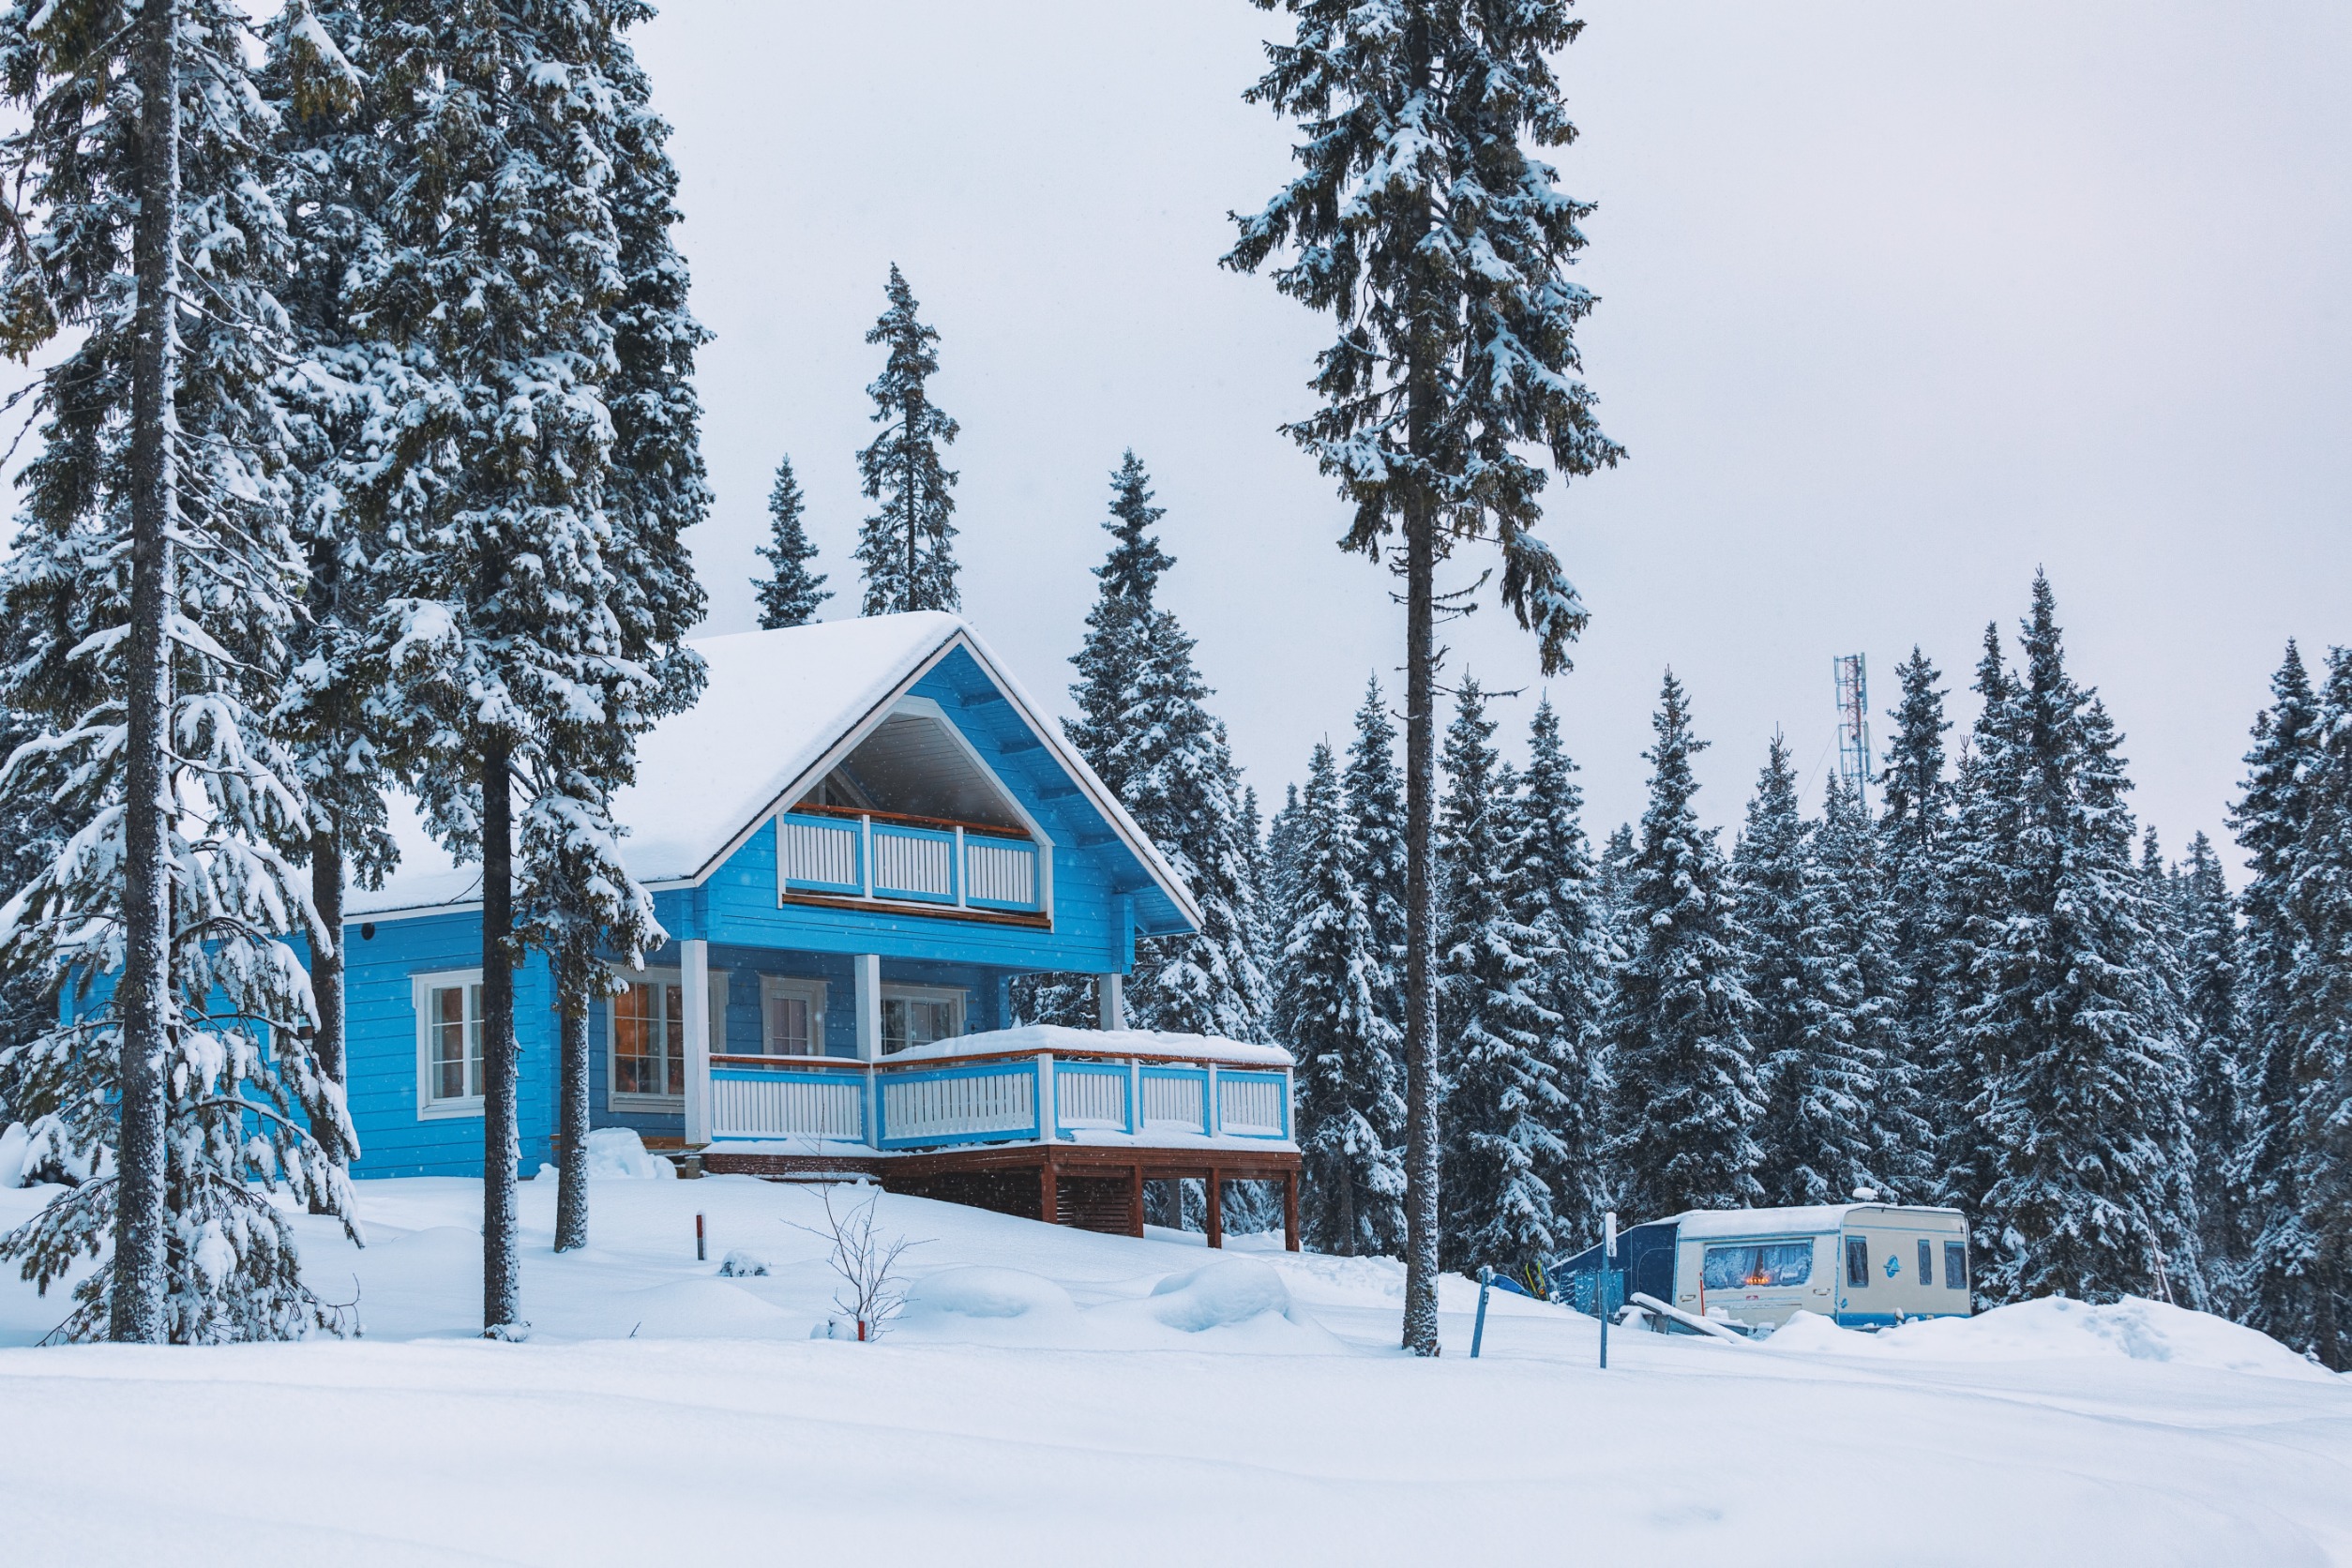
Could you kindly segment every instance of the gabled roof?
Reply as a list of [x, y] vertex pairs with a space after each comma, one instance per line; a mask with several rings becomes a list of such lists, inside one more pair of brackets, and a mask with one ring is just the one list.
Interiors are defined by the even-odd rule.
[[[707, 664], [707, 685], [695, 707], [659, 721], [638, 744], [637, 779], [615, 797], [614, 817], [628, 832], [622, 841], [623, 861], [641, 882], [655, 885], [696, 882], [713, 871], [769, 812], [815, 783], [820, 767], [849, 740], [877, 724], [921, 676], [958, 647], [967, 652], [1173, 904], [1197, 928], [1201, 915], [1188, 889], [1094, 773], [965, 622], [944, 612], [911, 612], [696, 640], [691, 645]], [[353, 891], [346, 901], [352, 916], [467, 902], [479, 898], [479, 867], [457, 865], [424, 835], [412, 815], [400, 827], [402, 865], [380, 892]]]

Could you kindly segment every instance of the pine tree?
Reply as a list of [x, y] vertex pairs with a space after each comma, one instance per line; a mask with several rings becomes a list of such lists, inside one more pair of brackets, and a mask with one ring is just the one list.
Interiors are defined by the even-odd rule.
[[1821, 1125], [1801, 1113], [1818, 1091], [1805, 1068], [1808, 1028], [1805, 885], [1806, 833], [1786, 741], [1774, 731], [1732, 861], [1743, 985], [1756, 1006], [1747, 1028], [1759, 1084], [1772, 1109], [1758, 1126], [1762, 1161], [1757, 1173], [1769, 1202], [1824, 1202], [1822, 1197], [1793, 1198], [1788, 1193], [1812, 1190]]
[[856, 554], [866, 581], [861, 614], [961, 610], [957, 564], [952, 553], [955, 472], [942, 466], [941, 449], [956, 441], [960, 427], [928, 398], [928, 382], [938, 371], [937, 331], [917, 319], [918, 305], [895, 262], [886, 287], [888, 307], [867, 335], [867, 342], [888, 347], [884, 370], [867, 390], [876, 404], [872, 421], [884, 429], [858, 456], [863, 494], [881, 507], [864, 521]]
[[[1920, 1096], [1916, 1108], [1938, 1126], [1946, 1124], [1932, 1091], [1932, 1064], [1942, 1055], [1946, 1012], [1942, 981], [1949, 963], [1950, 914], [1940, 879], [1952, 830], [1953, 785], [1946, 774], [1945, 734], [1948, 731], [1940, 672], [1915, 645], [1909, 659], [1895, 666], [1902, 700], [1889, 715], [1896, 726], [1881, 769], [1877, 858], [1886, 892], [1886, 915], [1899, 988], [1900, 1068]], [[1934, 1152], [1922, 1150], [1905, 1190], [1922, 1194], [1935, 1188]]]
[[1511, 881], [1519, 835], [1515, 805], [1515, 778], [1491, 745], [1495, 728], [1477, 681], [1464, 677], [1445, 748], [1446, 794], [1440, 812], [1439, 847], [1444, 916], [1438, 955], [1440, 1066], [1445, 1087], [1440, 1118], [1442, 1263], [1467, 1273], [1485, 1263], [1514, 1275], [1561, 1241], [1549, 1175], [1556, 1176], [1570, 1157], [1557, 1132], [1568, 1108], [1553, 1052], [1561, 1020], [1544, 1004], [1546, 976], [1535, 953], [1540, 937], [1515, 916]]
[[0, 1244], [43, 1291], [83, 1255], [113, 1254], [75, 1287], [68, 1337], [180, 1343], [287, 1337], [350, 1325], [302, 1284], [291, 1229], [264, 1190], [282, 1180], [323, 1213], [350, 1214], [348, 1184], [295, 1113], [320, 1102], [312, 996], [286, 937], [320, 938], [298, 871], [280, 850], [304, 840], [311, 816], [298, 767], [263, 717], [288, 671], [304, 565], [289, 526], [285, 429], [269, 383], [287, 347], [278, 288], [289, 262], [286, 231], [261, 173], [269, 119], [247, 55], [246, 17], [218, 0], [65, 0], [0, 9], [0, 91], [20, 116], [0, 149], [21, 226], [0, 279], [0, 349], [23, 359], [66, 336], [64, 354], [36, 383], [43, 447], [23, 473], [23, 520], [0, 581], [10, 654], [0, 700], [37, 729], [0, 775], [10, 816], [46, 807], [64, 832], [58, 851], [0, 910], [0, 964], [41, 976], [64, 1020], [8, 1054], [23, 1098], [54, 1109], [65, 1142], [95, 1168], [111, 1147], [115, 1168], [66, 1191]]
[[1351, 1256], [1392, 1254], [1401, 1242], [1403, 1178], [1399, 1154], [1403, 1112], [1395, 1026], [1379, 1008], [1374, 984], [1385, 972], [1373, 947], [1368, 915], [1352, 869], [1357, 852], [1328, 743], [1313, 750], [1306, 792], [1296, 807], [1291, 904], [1280, 957], [1278, 1027], [1297, 1061], [1299, 1141], [1304, 1158], [1302, 1227], [1305, 1243], [1316, 1251]]
[[384, 238], [356, 288], [374, 332], [400, 352], [379, 439], [392, 455], [363, 496], [392, 542], [378, 562], [389, 608], [382, 628], [393, 694], [376, 711], [387, 741], [444, 842], [483, 864], [485, 1334], [522, 1333], [514, 1198], [519, 1142], [512, 973], [527, 942], [558, 959], [567, 1076], [577, 1078], [580, 1017], [605, 971], [565, 959], [602, 942], [627, 962], [654, 934], [649, 899], [622, 865], [610, 800], [632, 775], [635, 737], [698, 692], [701, 665], [681, 641], [702, 609], [681, 537], [707, 506], [688, 373], [702, 331], [685, 311], [686, 269], [670, 243], [675, 184], [646, 83], [621, 34], [647, 12], [636, 6], [455, 13], [411, 0], [368, 11], [370, 77], [384, 102], [389, 198], [377, 218]]
[[1296, 783], [1286, 786], [1285, 804], [1275, 811], [1266, 835], [1265, 877], [1261, 892], [1267, 908], [1273, 912], [1273, 927], [1278, 939], [1287, 931], [1291, 912], [1297, 907], [1300, 857], [1299, 840], [1304, 825], [1301, 814], [1304, 809]]
[[2009, 915], [1983, 942], [1979, 984], [1964, 1011], [1965, 1028], [1992, 1036], [2001, 1068], [1978, 1114], [1995, 1176], [1977, 1222], [1980, 1290], [1996, 1301], [2061, 1292], [2101, 1301], [2151, 1290], [2160, 1267], [2180, 1281], [2196, 1279], [2188, 1138], [2182, 1108], [2186, 1064], [2179, 1038], [2169, 1032], [2144, 880], [2133, 864], [2134, 827], [2122, 801], [2129, 785], [2103, 704], [2067, 674], [2049, 582], [2038, 573], [2024, 634], [2025, 672], [2010, 695], [2014, 764], [2001, 775], [2014, 828], [1998, 868]]
[[1553, 1127], [1560, 1150], [1558, 1165], [1547, 1172], [1560, 1245], [1576, 1246], [1594, 1241], [1610, 1189], [1605, 1160], [1606, 1078], [1605, 1053], [1609, 976], [1615, 956], [1596, 885], [1595, 867], [1581, 821], [1582, 792], [1575, 781], [1576, 765], [1562, 749], [1557, 715], [1546, 698], [1540, 701], [1530, 726], [1530, 764], [1522, 776], [1507, 879], [1510, 915], [1531, 933], [1530, 953], [1539, 969], [1538, 1002], [1554, 1018], [1543, 1055], [1553, 1066], [1561, 1099]]
[[822, 586], [827, 577], [808, 567], [818, 551], [807, 535], [803, 525], [804, 499], [788, 455], [779, 460], [769, 498], [772, 542], [757, 551], [771, 563], [771, 575], [753, 580], [760, 605], [759, 626], [765, 630], [807, 625], [814, 621], [820, 605], [834, 596]]
[[1356, 850], [1355, 879], [1364, 897], [1374, 949], [1382, 972], [1374, 980], [1376, 1001], [1401, 1035], [1405, 1021], [1404, 983], [1407, 932], [1408, 853], [1403, 827], [1404, 807], [1395, 751], [1395, 731], [1376, 675], [1368, 679], [1365, 697], [1356, 715], [1356, 731], [1343, 776], [1346, 803]]
[[1130, 760], [1118, 745], [1132, 725], [1128, 707], [1153, 628], [1158, 580], [1175, 565], [1153, 531], [1166, 510], [1153, 505], [1148, 472], [1130, 448], [1111, 476], [1112, 499], [1105, 529], [1114, 540], [1103, 565], [1093, 570], [1099, 584], [1079, 651], [1071, 661], [1079, 677], [1069, 688], [1079, 716], [1063, 722], [1064, 733], [1113, 792], [1123, 795], [1126, 779], [1112, 771]]
[[2309, 833], [2314, 776], [2319, 766], [2320, 707], [2299, 649], [2291, 641], [2271, 684], [2272, 703], [2255, 721], [2243, 790], [2230, 822], [2248, 862], [2249, 879], [2241, 897], [2244, 924], [2242, 992], [2247, 1047], [2248, 1132], [2231, 1172], [2248, 1236], [2248, 1259], [2236, 1289], [2252, 1325], [2291, 1345], [2311, 1343], [2314, 1315], [2306, 1282], [2313, 1244], [2304, 1227], [2304, 1196], [2299, 1189], [2292, 1123], [2303, 1070], [2291, 1029], [2301, 936], [2292, 910], [2293, 887]]
[[1579, 33], [1564, 0], [1496, 8], [1442, 7], [1425, 0], [1278, 0], [1298, 23], [1291, 42], [1268, 44], [1269, 70], [1244, 96], [1302, 122], [1301, 172], [1258, 214], [1243, 219], [1227, 266], [1254, 272], [1286, 246], [1292, 259], [1273, 273], [1276, 288], [1335, 318], [1336, 342], [1319, 361], [1319, 412], [1289, 430], [1356, 507], [1343, 548], [1377, 558], [1391, 552], [1405, 582], [1407, 927], [1405, 964], [1409, 1199], [1404, 1346], [1418, 1355], [1436, 1355], [1439, 1249], [1434, 879], [1437, 565], [1463, 541], [1492, 535], [1503, 555], [1501, 596], [1538, 639], [1545, 673], [1560, 671], [1588, 613], [1551, 550], [1533, 534], [1547, 472], [1523, 454], [1541, 446], [1560, 476], [1586, 476], [1622, 454], [1597, 428], [1573, 335], [1594, 300], [1562, 275], [1585, 239], [1576, 225], [1590, 207], [1563, 195], [1531, 149], [1565, 145], [1575, 135], [1550, 60]]
[[2180, 930], [2180, 972], [2194, 1056], [2188, 1108], [2195, 1146], [2195, 1196], [2200, 1222], [2200, 1248], [2218, 1309], [2241, 1317], [2246, 1308], [2240, 1280], [2249, 1246], [2234, 1167], [2248, 1137], [2244, 1082], [2244, 1044], [2239, 933], [2235, 908], [2219, 858], [2202, 831], [2191, 840], [2188, 856], [2177, 872], [2176, 899]]
[[1669, 670], [1655, 717], [1649, 805], [1642, 819], [1640, 842], [1625, 870], [1623, 934], [1628, 948], [1618, 976], [1610, 1045], [1616, 1095], [1612, 1151], [1625, 1184], [1621, 1201], [1631, 1214], [1656, 1218], [1690, 1209], [1748, 1205], [1761, 1199], [1756, 1125], [1763, 1108], [1748, 1029], [1756, 1009], [1739, 973], [1740, 931], [1733, 893], [1713, 830], [1699, 827], [1692, 804], [1697, 789], [1691, 758], [1707, 745], [1693, 734], [1685, 690]]

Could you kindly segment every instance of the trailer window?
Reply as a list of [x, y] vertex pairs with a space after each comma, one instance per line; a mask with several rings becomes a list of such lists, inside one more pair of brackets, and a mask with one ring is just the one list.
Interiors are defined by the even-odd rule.
[[1865, 1237], [1850, 1237], [1846, 1242], [1846, 1266], [1847, 1285], [1850, 1288], [1867, 1288], [1869, 1284], [1870, 1263], [1869, 1244]]
[[1712, 1292], [1752, 1288], [1797, 1286], [1809, 1282], [1812, 1249], [1811, 1243], [1782, 1243], [1778, 1244], [1709, 1246], [1704, 1255], [1702, 1288]]
[[1966, 1289], [1968, 1284], [1966, 1247], [1964, 1243], [1947, 1243], [1944, 1247], [1945, 1266], [1945, 1284], [1948, 1289]]
[[1932, 1286], [1934, 1282], [1933, 1274], [1933, 1244], [1925, 1239], [1917, 1243], [1917, 1255], [1920, 1283], [1923, 1286]]

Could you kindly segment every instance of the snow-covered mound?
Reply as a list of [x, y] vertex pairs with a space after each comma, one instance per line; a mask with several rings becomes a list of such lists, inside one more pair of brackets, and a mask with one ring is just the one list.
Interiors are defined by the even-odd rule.
[[2136, 1297], [2101, 1305], [2066, 1298], [2048, 1298], [1999, 1307], [1969, 1319], [1930, 1319], [1871, 1334], [1841, 1330], [1822, 1317], [1802, 1313], [1764, 1342], [1776, 1350], [1873, 1354], [1940, 1362], [2023, 1362], [2089, 1358], [2118, 1358], [2267, 1376], [2343, 1381], [2264, 1334], [2209, 1314]]

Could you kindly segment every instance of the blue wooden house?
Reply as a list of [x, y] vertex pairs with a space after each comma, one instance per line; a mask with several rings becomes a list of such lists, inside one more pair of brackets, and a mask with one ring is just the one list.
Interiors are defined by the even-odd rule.
[[[615, 801], [629, 868], [650, 889], [669, 940], [592, 1018], [592, 1124], [628, 1127], [692, 1169], [772, 1174], [868, 1173], [885, 1186], [1099, 1229], [1141, 1233], [1145, 1181], [1207, 1179], [1214, 1240], [1220, 1180], [1280, 1182], [1294, 1246], [1297, 1172], [1289, 1056], [1276, 1048], [1125, 1029], [1121, 988], [1138, 938], [1196, 930], [1199, 914], [1184, 882], [966, 624], [947, 614], [912, 612], [699, 641], [710, 676], [701, 701], [642, 738], [638, 780]], [[479, 875], [414, 837], [401, 868], [382, 891], [350, 896], [347, 930], [350, 1101], [364, 1149], [354, 1175], [479, 1174], [482, 1161]], [[523, 1170], [553, 1158], [558, 1091], [556, 1020], [546, 960], [535, 956], [516, 976]], [[1013, 1028], [1011, 983], [1039, 971], [1095, 975], [1101, 1030]]]

